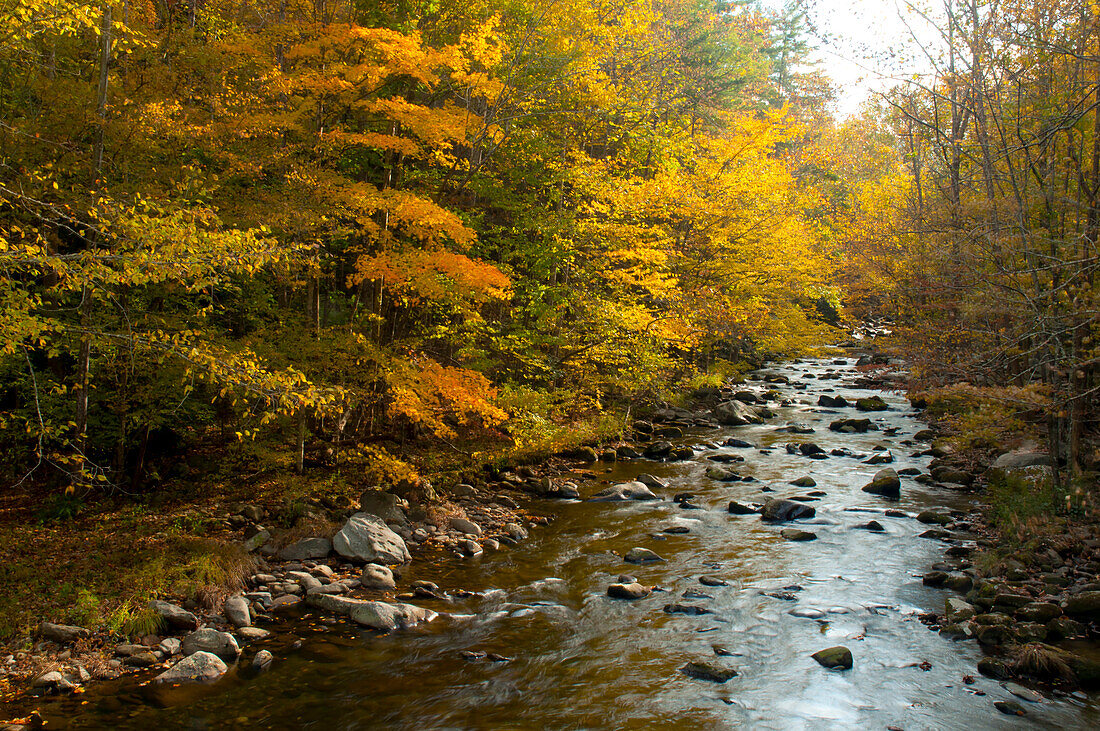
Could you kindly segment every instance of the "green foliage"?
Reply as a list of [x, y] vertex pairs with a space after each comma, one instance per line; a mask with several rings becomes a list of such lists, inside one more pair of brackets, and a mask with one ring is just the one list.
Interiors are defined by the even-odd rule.
[[85, 502], [83, 497], [69, 493], [51, 495], [46, 498], [42, 506], [37, 513], [37, 521], [41, 524], [46, 524], [73, 520], [85, 509]]

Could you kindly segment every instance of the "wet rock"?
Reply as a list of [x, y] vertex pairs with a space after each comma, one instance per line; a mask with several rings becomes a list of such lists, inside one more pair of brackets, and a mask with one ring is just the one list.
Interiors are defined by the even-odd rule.
[[195, 631], [183, 638], [181, 645], [181, 651], [184, 656], [189, 656], [199, 652], [211, 653], [228, 662], [234, 662], [240, 654], [240, 650], [235, 638], [231, 634], [210, 628], [204, 628]]
[[1085, 633], [1086, 627], [1082, 623], [1067, 617], [1059, 617], [1048, 622], [1047, 627], [1048, 639], [1055, 640], [1071, 638], [1081, 636]]
[[994, 704], [995, 708], [1003, 714], [1017, 716], [1023, 716], [1027, 714], [1027, 712], [1020, 704], [1013, 701], [995, 701]]
[[646, 485], [637, 481], [618, 484], [600, 491], [591, 497], [588, 501], [603, 502], [638, 500], [655, 500], [659, 499]]
[[720, 683], [724, 683], [739, 674], [735, 669], [722, 666], [715, 662], [706, 660], [691, 661], [681, 668], [681, 672], [692, 678]]
[[1013, 695], [1030, 703], [1040, 703], [1044, 697], [1035, 691], [1012, 682], [1003, 683], [1004, 688]]
[[642, 454], [632, 447], [628, 445], [624, 445], [616, 448], [616, 454], [618, 459], [637, 459], [642, 457]]
[[198, 618], [192, 613], [176, 605], [160, 600], [151, 600], [147, 606], [158, 616], [167, 627], [176, 630], [194, 630], [198, 628], [199, 624]]
[[673, 535], [681, 535], [690, 533], [690, 529], [686, 526], [678, 525], [680, 526], [671, 526], [662, 530], [663, 533]]
[[741, 479], [739, 474], [731, 470], [715, 466], [709, 466], [705, 472], [705, 476], [710, 479], [723, 482], [733, 482]]
[[267, 671], [272, 665], [274, 661], [274, 657], [271, 652], [264, 650], [260, 650], [253, 658], [251, 665], [254, 672], [259, 673]]
[[[50, 692], [65, 693], [75, 690], [77, 685], [67, 678], [60, 671], [50, 671], [36, 678], [32, 685], [36, 688], [45, 690]], [[25, 727], [19, 726], [20, 730]]]
[[63, 644], [67, 644], [90, 635], [90, 631], [86, 628], [75, 626], [56, 624], [49, 622], [43, 622], [39, 624], [38, 635], [43, 639]]
[[320, 594], [314, 594], [307, 597], [306, 602], [323, 610], [345, 615], [359, 624], [386, 632], [409, 628], [434, 619], [438, 616], [436, 612], [409, 604], [359, 600]]
[[924, 574], [922, 578], [922, 583], [926, 586], [935, 587], [939, 587], [943, 585], [948, 576], [947, 572], [934, 570]]
[[736, 448], [755, 448], [755, 445], [747, 441], [731, 437], [724, 442], [725, 446]]
[[713, 614], [711, 610], [705, 607], [698, 605], [675, 603], [664, 605], [663, 612], [670, 614], [683, 614], [691, 616], [699, 616]]
[[964, 593], [968, 592], [973, 587], [973, 578], [965, 573], [957, 572], [949, 572], [946, 577], [943, 584], [945, 588]]
[[140, 668], [146, 668], [151, 667], [156, 664], [160, 659], [151, 651], [145, 651], [136, 653], [127, 657], [123, 660], [123, 664], [128, 666]]
[[658, 441], [647, 446], [642, 455], [652, 459], [660, 459], [666, 457], [672, 450], [673, 446], [670, 442], [664, 441]]
[[637, 482], [652, 490], [661, 489], [666, 489], [670, 486], [666, 481], [653, 475], [646, 473], [642, 473], [636, 477], [635, 482]]
[[228, 666], [215, 654], [204, 651], [198, 651], [181, 660], [172, 667], [154, 678], [154, 682], [160, 684], [173, 683], [210, 683], [216, 681], [228, 671]]
[[695, 452], [692, 448], [684, 445], [672, 447], [669, 453], [669, 459], [671, 460], [680, 461], [690, 459], [694, 456]]
[[242, 627], [237, 630], [237, 635], [246, 642], [265, 639], [271, 636], [271, 632], [261, 628], [248, 626], [250, 627]]
[[821, 455], [825, 455], [825, 450], [815, 443], [809, 442], [799, 445], [799, 449], [800, 453], [806, 456]]
[[716, 420], [721, 424], [729, 426], [741, 426], [751, 424], [760, 424], [764, 422], [764, 417], [756, 409], [736, 400], [732, 400], [715, 406], [713, 413]]
[[869, 419], [842, 419], [831, 422], [830, 426], [830, 430], [843, 433], [864, 433], [877, 429]]
[[360, 580], [362, 588], [389, 591], [394, 590], [396, 585], [392, 570], [388, 567], [372, 563], [364, 565]]
[[990, 657], [984, 657], [977, 663], [977, 668], [980, 673], [985, 676], [1001, 680], [1009, 678], [1012, 674], [1010, 669], [1004, 661]]
[[650, 595], [651, 590], [639, 583], [635, 582], [631, 583], [617, 583], [609, 585], [607, 589], [607, 595], [613, 598], [631, 600], [635, 600], [642, 599]]
[[976, 633], [979, 642], [984, 645], [993, 646], [998, 646], [1008, 643], [1012, 638], [1012, 634], [1008, 628], [1002, 625], [982, 625], [977, 628]]
[[376, 516], [360, 512], [351, 516], [333, 539], [332, 544], [337, 553], [346, 558], [366, 563], [376, 563], [388, 565], [406, 563], [411, 557], [403, 539], [386, 525], [384, 521]]
[[870, 520], [865, 523], [859, 524], [854, 527], [858, 529], [868, 530], [874, 532], [884, 532], [884, 528], [877, 520]]
[[811, 657], [824, 667], [831, 669], [851, 669], [853, 666], [853, 657], [851, 651], [847, 648], [843, 646], [836, 646], [816, 652]]
[[794, 486], [801, 487], [813, 487], [817, 485], [816, 481], [812, 477], [804, 476], [788, 483]]
[[844, 408], [850, 406], [850, 402], [842, 396], [838, 396], [820, 395], [818, 401], [818, 405], [829, 408]]
[[875, 454], [863, 462], [863, 464], [874, 465], [888, 464], [893, 463], [894, 459], [893, 455], [888, 451]]
[[736, 501], [730, 501], [728, 508], [728, 512], [732, 514], [740, 515], [753, 514], [757, 512], [754, 508], [747, 506]]
[[243, 627], [251, 625], [251, 615], [248, 601], [244, 596], [237, 594], [226, 599], [223, 608], [223, 613], [228, 621], [235, 627]]
[[921, 538], [949, 541], [953, 536], [949, 531], [938, 529], [929, 529], [917, 535]]
[[648, 549], [640, 547], [633, 548], [624, 555], [623, 560], [627, 562], [637, 564], [655, 561], [664, 561], [663, 557]]
[[949, 622], [958, 623], [974, 617], [977, 613], [975, 607], [962, 599], [955, 597], [948, 597], [945, 601], [945, 613]]
[[780, 535], [786, 540], [794, 542], [802, 542], [816, 540], [817, 536], [814, 532], [793, 528], [785, 528], [780, 531]]
[[782, 499], [768, 499], [761, 510], [761, 519], [770, 522], [783, 522], [800, 519], [807, 519], [816, 516], [816, 510], [811, 506], [794, 501]]
[[699, 576], [699, 580], [702, 585], [713, 587], [728, 586], [728, 582], [720, 578], [707, 575]]
[[889, 410], [889, 407], [881, 397], [876, 396], [865, 398], [856, 399], [855, 406], [857, 410], [865, 412], [882, 411]]
[[287, 571], [287, 579], [297, 582], [301, 589], [307, 593], [316, 591], [322, 589], [322, 583], [310, 573], [303, 571]]
[[278, 557], [283, 560], [302, 560], [322, 558], [327, 557], [332, 550], [333, 544], [329, 539], [321, 537], [312, 537], [300, 540], [278, 551]]
[[448, 521], [451, 528], [463, 534], [471, 534], [480, 537], [483, 533], [481, 526], [470, 520], [459, 517], [451, 517]]
[[931, 469], [931, 474], [934, 479], [942, 483], [956, 484], [966, 486], [970, 485], [974, 482], [975, 477], [972, 473], [946, 466], [942, 466]]
[[900, 497], [900, 480], [895, 470], [891, 468], [884, 468], [875, 474], [871, 482], [863, 487], [862, 491], [872, 494], [879, 495], [896, 499]]
[[952, 522], [951, 516], [943, 512], [928, 510], [923, 510], [917, 516], [917, 521], [925, 524], [938, 525], [946, 525]]

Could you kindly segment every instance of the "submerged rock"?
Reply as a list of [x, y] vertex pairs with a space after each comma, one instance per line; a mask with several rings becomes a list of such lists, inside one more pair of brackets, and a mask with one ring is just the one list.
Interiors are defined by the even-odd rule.
[[780, 535], [786, 540], [794, 542], [802, 542], [816, 540], [817, 536], [816, 533], [795, 528], [785, 528], [780, 531]]
[[735, 669], [722, 666], [713, 661], [703, 660], [690, 662], [681, 668], [681, 672], [692, 678], [720, 683], [724, 683], [739, 674]]
[[654, 552], [648, 549], [640, 547], [634, 547], [623, 557], [624, 561], [631, 563], [643, 563], [655, 561], [663, 561], [664, 559]]
[[796, 501], [781, 499], [770, 499], [764, 505], [761, 511], [761, 519], [770, 522], [784, 522], [793, 520], [811, 518], [816, 515], [816, 510], [810, 506]]

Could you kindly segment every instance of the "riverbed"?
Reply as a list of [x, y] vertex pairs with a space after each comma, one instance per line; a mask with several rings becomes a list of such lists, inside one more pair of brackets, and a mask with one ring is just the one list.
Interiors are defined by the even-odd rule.
[[[863, 463], [869, 456], [889, 449], [895, 469], [928, 469], [927, 445], [913, 438], [925, 426], [902, 395], [854, 387], [859, 376], [850, 357], [843, 366], [826, 360], [788, 364], [759, 373], [786, 376], [790, 385], [750, 380], [747, 389], [778, 391], [791, 405], [772, 407], [778, 416], [761, 425], [690, 431], [675, 442], [698, 446], [694, 459], [678, 462], [632, 460], [593, 467], [598, 477], [581, 482], [582, 497], [646, 472], [669, 482], [656, 502], [545, 501], [534, 508], [557, 517], [519, 545], [470, 559], [449, 557], [406, 571], [403, 581], [430, 579], [445, 591], [468, 590], [470, 597], [420, 602], [446, 616], [408, 631], [383, 636], [298, 609], [283, 617], [277, 639], [247, 646], [244, 659], [260, 648], [270, 649], [278, 659], [270, 671], [257, 677], [235, 672], [212, 688], [153, 689], [128, 679], [102, 684], [81, 697], [59, 700], [42, 708], [52, 728], [304, 728], [308, 729], [699, 728], [821, 729], [826, 728], [1100, 728], [1100, 708], [1095, 697], [1051, 697], [1026, 707], [1026, 718], [1004, 717], [993, 706], [995, 700], [1016, 700], [998, 682], [977, 674], [978, 643], [945, 639], [920, 622], [918, 614], [942, 610], [948, 592], [923, 586], [920, 576], [943, 557], [944, 542], [918, 537], [927, 527], [913, 519], [924, 508], [970, 511], [975, 495], [922, 485], [903, 476], [900, 500], [892, 501], [860, 491], [881, 466]], [[790, 542], [779, 535], [782, 526], [727, 512], [728, 502], [760, 503], [767, 497], [811, 497], [817, 515], [796, 525], [818, 535], [812, 542]], [[821, 394], [849, 398], [881, 394], [891, 410], [866, 414], [816, 406]], [[605, 590], [624, 573], [659, 589], [639, 601], [611, 599]], [[738, 671], [724, 684], [691, 678], [679, 670], [692, 660], [707, 660]], [[810, 654], [833, 645], [846, 645], [855, 659], [851, 670], [826, 670]], [[704, 475], [716, 455], [736, 455], [745, 461], [725, 465], [753, 481], [717, 482]], [[785, 444], [807, 442], [860, 454], [817, 460], [786, 452]], [[880, 429], [863, 434], [832, 433], [831, 420], [868, 415]], [[640, 565], [625, 563], [621, 557], [634, 547], [650, 548], [664, 560]], [[663, 607], [678, 603], [705, 608], [709, 614], [668, 613]], [[706, 448], [734, 436], [754, 446]], [[698, 509], [686, 509], [671, 498], [685, 491]], [[794, 422], [814, 432], [797, 435], [780, 429]], [[885, 529], [877, 533], [855, 527], [874, 519]], [[797, 488], [788, 483], [808, 475], [817, 486]], [[727, 585], [704, 586], [699, 577], [715, 577]]]

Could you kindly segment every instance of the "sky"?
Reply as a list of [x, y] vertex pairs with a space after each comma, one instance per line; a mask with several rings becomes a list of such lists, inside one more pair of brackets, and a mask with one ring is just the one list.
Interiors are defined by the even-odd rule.
[[[918, 73], [928, 72], [929, 63], [918, 50], [913, 39], [914, 34], [926, 45], [931, 45], [935, 38], [934, 30], [910, 9], [908, 0], [807, 0], [819, 34], [815, 41], [817, 48], [812, 57], [820, 69], [833, 79], [839, 89], [836, 116], [842, 120], [859, 112], [862, 103], [876, 92], [883, 92]], [[772, 6], [782, 6], [782, 0], [766, 0]]]

